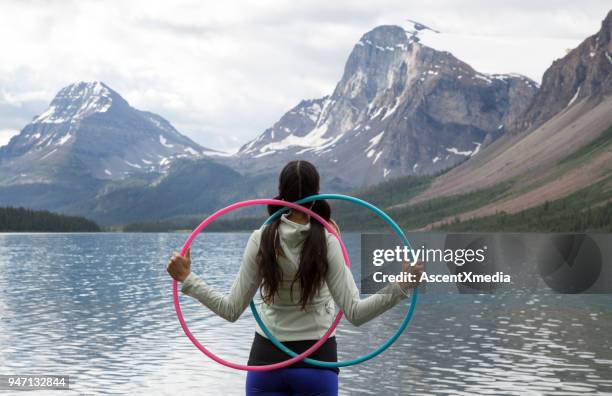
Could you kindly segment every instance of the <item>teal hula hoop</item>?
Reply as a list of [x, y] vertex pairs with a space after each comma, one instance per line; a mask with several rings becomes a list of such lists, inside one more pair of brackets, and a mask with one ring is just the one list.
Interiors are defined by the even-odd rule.
[[[309, 364], [325, 368], [334, 368], [345, 367], [360, 364], [377, 356], [387, 349], [397, 340], [407, 327], [413, 315], [416, 305], [418, 297], [417, 286], [412, 290], [412, 296], [410, 305], [406, 315], [396, 332], [383, 344], [373, 351], [360, 357], [350, 360], [334, 362], [329, 362], [317, 360], [309, 358], [304, 358], [303, 361]], [[394, 220], [379, 208], [363, 200], [350, 196], [339, 194], [320, 194], [310, 196], [294, 203], [301, 204], [319, 200], [339, 200], [351, 202], [370, 209], [388, 224], [400, 238], [405, 245], [412, 250], [411, 244], [404, 233]], [[256, 321], [267, 337], [275, 346], [288, 355], [292, 357], [298, 356], [298, 354], [288, 348], [275, 338], [263, 322], [257, 311], [255, 304], [251, 300], [250, 307]], [[288, 209], [284, 208], [279, 210], [268, 218], [264, 224], [267, 224], [278, 217]]]

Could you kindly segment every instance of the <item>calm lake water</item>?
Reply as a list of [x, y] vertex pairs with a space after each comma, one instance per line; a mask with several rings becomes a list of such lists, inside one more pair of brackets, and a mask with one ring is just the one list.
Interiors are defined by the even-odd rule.
[[[187, 234], [0, 234], [0, 374], [40, 374], [71, 375], [71, 391], [47, 394], [241, 395], [246, 373], [229, 369], [214, 363], [197, 350], [183, 334], [173, 310], [170, 279], [165, 271], [165, 264], [171, 252], [180, 248]], [[420, 299], [412, 323], [392, 348], [374, 360], [341, 370], [340, 385], [342, 395], [491, 394], [612, 394], [612, 297], [605, 295], [573, 295], [508, 297], [472, 295], [446, 297], [425, 294]], [[236, 323], [224, 322], [190, 297], [180, 296], [185, 316], [192, 331], [203, 344], [222, 357], [237, 362], [246, 362], [254, 331], [254, 321], [248, 309]], [[237, 271], [248, 234], [202, 234], [193, 246], [194, 271], [221, 290], [227, 291]], [[396, 329], [407, 309], [406, 301], [384, 315], [361, 327], [353, 327], [344, 320], [338, 331], [340, 359], [348, 359], [360, 355], [385, 341]], [[348, 235], [343, 237], [351, 253], [355, 276], [359, 277], [358, 262], [359, 235]]]

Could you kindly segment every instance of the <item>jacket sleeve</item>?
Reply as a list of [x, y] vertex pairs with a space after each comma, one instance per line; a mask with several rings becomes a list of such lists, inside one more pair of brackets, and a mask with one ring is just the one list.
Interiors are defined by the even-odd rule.
[[261, 282], [256, 263], [256, 257], [259, 247], [259, 231], [255, 231], [251, 235], [246, 246], [242, 262], [238, 273], [227, 295], [222, 294], [209, 285], [202, 279], [192, 272], [184, 281], [181, 290], [185, 294], [195, 298], [218, 315], [223, 318], [231, 322], [236, 321], [244, 311], [257, 292]]
[[344, 312], [344, 314], [348, 321], [357, 326], [365, 323], [391, 308], [408, 295], [397, 283], [391, 284], [382, 289], [377, 293], [364, 299], [360, 299], [359, 291], [350, 270], [346, 265], [339, 242], [333, 235], [329, 234], [327, 239], [328, 243], [328, 271], [326, 277], [326, 283], [335, 302]]

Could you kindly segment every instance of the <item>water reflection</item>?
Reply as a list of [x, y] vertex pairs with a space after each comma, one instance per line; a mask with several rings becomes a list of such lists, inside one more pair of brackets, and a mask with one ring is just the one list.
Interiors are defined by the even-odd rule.
[[[72, 393], [117, 394], [241, 394], [245, 375], [212, 362], [193, 347], [181, 331], [173, 310], [170, 285], [164, 266], [169, 253], [181, 246], [186, 234], [6, 234], [0, 236], [0, 374], [70, 374]], [[513, 296], [477, 295], [444, 296], [431, 294], [423, 296], [407, 331], [390, 350], [373, 360], [341, 371], [341, 393], [345, 395], [390, 394], [567, 394], [612, 392], [612, 313], [609, 296]], [[184, 313], [192, 332], [207, 346], [224, 358], [238, 362], [246, 362], [253, 333], [253, 320], [249, 312], [232, 324], [222, 321], [190, 298], [181, 298]], [[207, 234], [194, 243], [195, 270], [220, 289], [228, 289], [235, 274], [248, 234]], [[405, 303], [359, 329], [343, 322], [338, 331], [341, 359], [353, 358], [382, 343], [395, 331], [407, 308]], [[358, 236], [344, 236], [354, 263], [358, 261]]]

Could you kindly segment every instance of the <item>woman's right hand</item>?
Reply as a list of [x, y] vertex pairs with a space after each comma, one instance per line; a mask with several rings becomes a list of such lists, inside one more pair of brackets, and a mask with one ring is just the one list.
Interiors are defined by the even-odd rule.
[[189, 276], [191, 264], [190, 249], [188, 249], [185, 256], [181, 256], [178, 252], [174, 252], [167, 266], [167, 271], [170, 275], [173, 278], [179, 282], [182, 282]]

